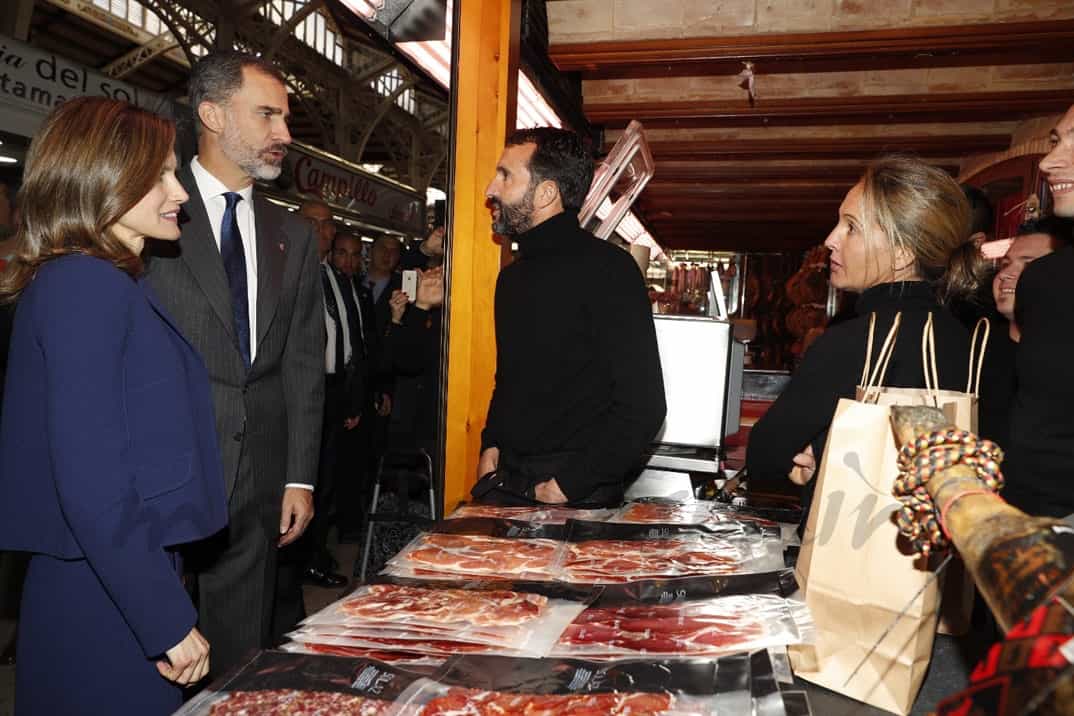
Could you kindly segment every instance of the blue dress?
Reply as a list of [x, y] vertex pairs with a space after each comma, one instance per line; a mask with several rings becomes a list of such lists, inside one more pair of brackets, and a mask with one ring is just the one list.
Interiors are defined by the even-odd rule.
[[158, 674], [155, 663], [193, 628], [198, 616], [180, 580], [176, 547], [214, 534], [226, 524], [227, 510], [207, 372], [200, 358], [154, 300], [147, 287], [101, 259], [74, 254], [45, 263], [20, 298], [14, 321], [0, 430], [0, 549], [31, 552], [20, 617], [15, 702], [16, 715], [64, 716], [70, 714], [169, 714], [181, 704], [181, 689]]

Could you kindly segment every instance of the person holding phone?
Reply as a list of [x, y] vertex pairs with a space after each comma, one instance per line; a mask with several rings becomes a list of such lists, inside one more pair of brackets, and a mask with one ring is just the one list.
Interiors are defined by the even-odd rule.
[[0, 300], [17, 301], [0, 433], [0, 549], [31, 553], [19, 624], [15, 711], [20, 715], [126, 714], [146, 716], [170, 714], [181, 705], [182, 688], [203, 679], [210, 667], [209, 645], [195, 626], [198, 616], [182, 583], [179, 546], [216, 534], [227, 522], [227, 507], [207, 368], [143, 280], [141, 253], [147, 238], [177, 241], [179, 207], [189, 198], [176, 177], [173, 123], [126, 103], [103, 98], [79, 98], [66, 101], [49, 118], [29, 149], [16, 257], [0, 279]]

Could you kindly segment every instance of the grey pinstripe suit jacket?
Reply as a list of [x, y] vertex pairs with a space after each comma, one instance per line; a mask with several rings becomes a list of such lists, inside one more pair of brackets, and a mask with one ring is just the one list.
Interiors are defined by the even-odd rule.
[[314, 484], [316, 480], [323, 405], [325, 338], [315, 236], [307, 223], [254, 194], [258, 274], [256, 356], [248, 374], [238, 349], [227, 279], [209, 220], [189, 165], [177, 174], [190, 196], [180, 215], [182, 233], [177, 246], [156, 245], [146, 267], [150, 284], [187, 338], [198, 350], [208, 366], [212, 387], [227, 493], [232, 495], [243, 452], [251, 459], [258, 494], [269, 501], [275, 496], [276, 504], [266, 504], [267, 517], [279, 514], [283, 485], [292, 482]]

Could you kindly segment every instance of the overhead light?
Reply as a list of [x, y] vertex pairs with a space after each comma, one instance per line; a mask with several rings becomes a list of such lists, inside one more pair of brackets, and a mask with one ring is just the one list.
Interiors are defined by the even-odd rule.
[[19, 160], [16, 158], [4, 155], [0, 155], [0, 164], [17, 164]]
[[375, 20], [379, 11], [383, 9], [384, 5], [384, 0], [343, 0], [344, 4], [354, 12], [362, 17], [366, 20], [371, 22]]

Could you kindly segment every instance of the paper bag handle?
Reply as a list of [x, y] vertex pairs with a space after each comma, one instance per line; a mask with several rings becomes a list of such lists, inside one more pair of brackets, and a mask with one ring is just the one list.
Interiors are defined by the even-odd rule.
[[[981, 317], [977, 322], [971, 339], [966, 393], [971, 393], [970, 389], [972, 384], [972, 395], [978, 396], [986, 350], [990, 335], [990, 320], [986, 317]], [[974, 373], [974, 361], [978, 343], [978, 337], [983, 325], [983, 336], [980, 342], [979, 354], [977, 358], [976, 373]]]
[[938, 394], [939, 386], [938, 373], [936, 361], [935, 341], [933, 323], [933, 314], [930, 310], [923, 328], [921, 344], [924, 385], [925, 390], [934, 407], [939, 407], [939, 398]]
[[863, 396], [863, 402], [871, 402], [877, 398], [870, 398], [870, 394], [882, 385], [894, 350], [897, 335], [901, 321], [901, 312], [897, 312], [894, 317], [893, 323], [877, 356], [876, 364], [870, 373], [875, 332], [876, 314], [872, 314], [870, 320], [866, 358], [862, 376]]
[[[984, 359], [990, 333], [990, 322], [985, 316], [977, 321], [971, 340], [967, 376], [966, 394], [978, 395]], [[922, 356], [925, 387], [934, 405], [938, 407], [938, 392], [940, 388], [936, 359], [933, 315], [930, 311], [922, 335]]]

